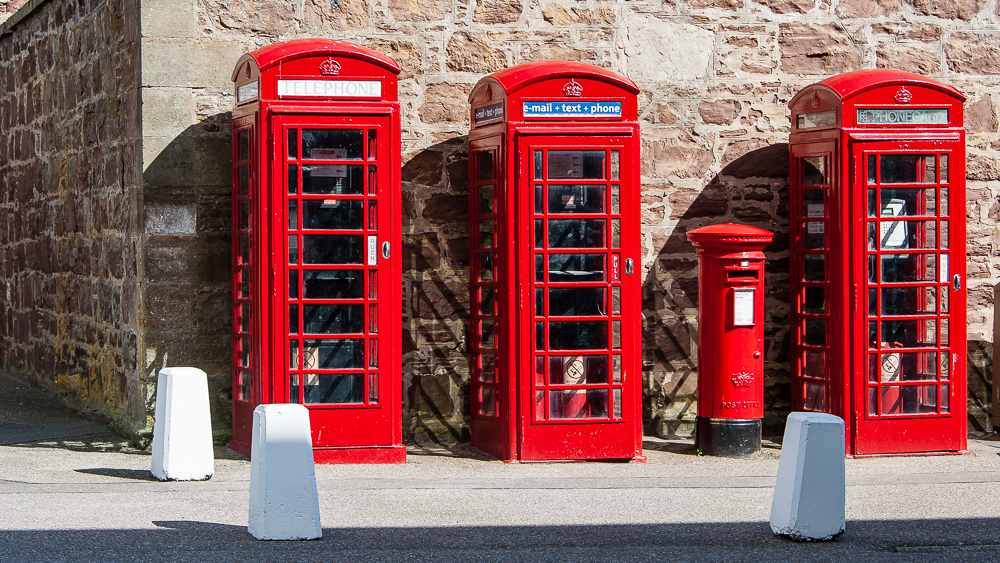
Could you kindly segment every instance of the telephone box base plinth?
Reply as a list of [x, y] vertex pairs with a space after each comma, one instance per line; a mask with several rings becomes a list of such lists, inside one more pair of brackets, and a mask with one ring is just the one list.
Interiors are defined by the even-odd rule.
[[761, 451], [761, 443], [762, 421], [758, 419], [716, 419], [700, 417], [697, 420], [695, 445], [706, 455], [725, 457], [745, 457]]

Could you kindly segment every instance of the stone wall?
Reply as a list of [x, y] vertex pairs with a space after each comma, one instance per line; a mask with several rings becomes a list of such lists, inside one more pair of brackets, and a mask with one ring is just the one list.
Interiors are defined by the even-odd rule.
[[[0, 184], [3, 188], [0, 217], [0, 363], [3, 368], [63, 394], [68, 402], [107, 421], [124, 434], [133, 435], [145, 425], [144, 388], [139, 367], [141, 345], [139, 240], [141, 191], [138, 158], [140, 127], [137, 101], [138, 5], [130, 0], [91, 0], [87, 1], [37, 3], [16, 16], [18, 23], [0, 38]], [[24, 2], [3, 2], [7, 8]]]

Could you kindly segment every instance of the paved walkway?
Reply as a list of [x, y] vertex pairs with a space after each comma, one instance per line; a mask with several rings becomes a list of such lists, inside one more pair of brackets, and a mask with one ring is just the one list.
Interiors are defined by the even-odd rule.
[[157, 482], [149, 475], [150, 454], [130, 449], [121, 438], [62, 409], [51, 409], [54, 400], [37, 390], [0, 375], [0, 561], [371, 561], [859, 561], [1000, 561], [1000, 441], [971, 440], [971, 455], [847, 460], [847, 532], [837, 542], [803, 545], [772, 536], [767, 523], [779, 449], [773, 442], [751, 460], [732, 460], [697, 456], [690, 442], [648, 439], [646, 443], [647, 464], [596, 463], [510, 464], [486, 460], [467, 449], [410, 449], [408, 464], [395, 466], [316, 466], [325, 538], [307, 542], [258, 542], [246, 533], [250, 462], [222, 447], [216, 451], [216, 475], [207, 482]]

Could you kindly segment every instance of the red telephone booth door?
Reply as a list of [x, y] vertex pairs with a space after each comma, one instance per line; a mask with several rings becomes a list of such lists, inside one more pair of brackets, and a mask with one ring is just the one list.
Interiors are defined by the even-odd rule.
[[[271, 247], [275, 249], [274, 298], [286, 311], [275, 313], [275, 343], [282, 343], [285, 370], [274, 373], [275, 400], [304, 404], [310, 411], [316, 461], [324, 458], [324, 449], [352, 446], [384, 446], [393, 444], [392, 404], [401, 400], [387, 373], [393, 334], [387, 331], [392, 325], [390, 252], [399, 250], [390, 248], [390, 123], [389, 117], [341, 117], [334, 126], [329, 120], [313, 116], [279, 115], [274, 118], [273, 169], [275, 190], [272, 195], [273, 223]], [[362, 450], [354, 450], [357, 461], [370, 461]]]
[[964, 150], [958, 138], [952, 141], [904, 141], [860, 142], [851, 143], [853, 216], [866, 219], [854, 224], [864, 230], [851, 237], [856, 244], [865, 244], [865, 250], [852, 253], [862, 263], [854, 262], [856, 288], [865, 307], [855, 308], [855, 331], [866, 339], [854, 338], [855, 365], [864, 367], [854, 371], [856, 450], [857, 454], [961, 450], [965, 415], [965, 251]]
[[530, 375], [530, 381], [518, 383], [521, 406], [520, 458], [543, 459], [634, 458], [640, 450], [639, 394], [640, 390], [640, 315], [637, 265], [639, 237], [634, 171], [637, 167], [628, 137], [519, 137], [520, 167], [518, 194], [528, 194], [518, 214], [520, 239], [533, 242], [518, 245], [521, 329], [521, 376]]

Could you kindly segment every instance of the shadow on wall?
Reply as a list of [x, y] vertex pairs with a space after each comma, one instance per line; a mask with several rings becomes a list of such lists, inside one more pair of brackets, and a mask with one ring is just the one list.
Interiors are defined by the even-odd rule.
[[968, 430], [976, 432], [994, 432], [991, 419], [993, 390], [993, 343], [985, 340], [975, 340], [969, 339], [967, 343], [967, 372]]
[[[231, 263], [231, 114], [227, 112], [209, 116], [170, 139], [143, 173], [144, 259], [144, 282], [145, 368], [147, 407], [150, 422], [154, 408], [156, 377], [159, 369], [170, 366], [191, 366], [204, 370], [208, 375], [214, 433], [217, 443], [227, 440], [231, 430], [231, 364], [232, 360]], [[155, 148], [160, 139], [152, 138], [145, 141]]]
[[669, 196], [669, 206], [677, 223], [667, 237], [652, 236], [655, 261], [651, 264], [642, 288], [643, 326], [643, 419], [646, 433], [663, 437], [691, 435], [696, 417], [698, 277], [695, 248], [687, 239], [687, 231], [707, 225], [726, 223], [748, 224], [775, 232], [774, 240], [765, 250], [765, 434], [780, 434], [790, 405], [789, 274], [789, 234], [788, 144], [780, 143], [751, 151], [728, 164], [701, 190], [681, 188]]
[[467, 137], [456, 135], [405, 157], [402, 168], [403, 286], [403, 409], [404, 439], [409, 443], [450, 447], [468, 439], [468, 421], [470, 416], [469, 319], [469, 218]]

